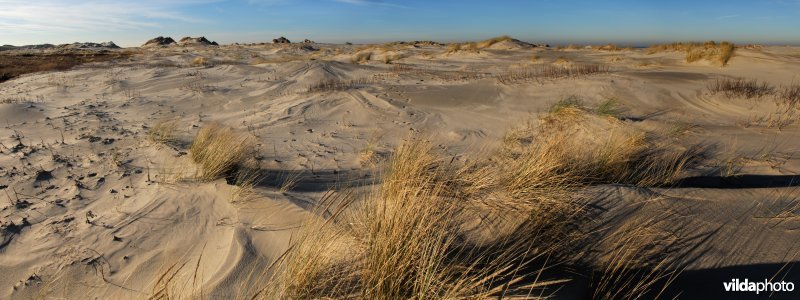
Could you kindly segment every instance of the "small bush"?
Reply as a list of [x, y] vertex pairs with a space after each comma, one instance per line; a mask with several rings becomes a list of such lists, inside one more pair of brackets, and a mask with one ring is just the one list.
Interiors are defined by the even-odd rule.
[[203, 57], [196, 57], [191, 61], [192, 66], [203, 67], [208, 66], [209, 64], [209, 62], [207, 58]]
[[356, 53], [351, 59], [351, 63], [359, 63], [359, 64], [368, 62], [372, 57], [372, 52], [370, 51], [363, 51]]

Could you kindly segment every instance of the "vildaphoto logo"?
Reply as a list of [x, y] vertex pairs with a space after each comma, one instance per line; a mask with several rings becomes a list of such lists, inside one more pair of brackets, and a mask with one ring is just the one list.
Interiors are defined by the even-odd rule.
[[725, 290], [729, 292], [754, 292], [758, 294], [762, 292], [790, 292], [794, 291], [794, 283], [782, 281], [778, 282], [772, 282], [767, 279], [763, 281], [750, 281], [746, 277], [743, 281], [737, 278], [732, 280], [729, 282], [723, 282]]

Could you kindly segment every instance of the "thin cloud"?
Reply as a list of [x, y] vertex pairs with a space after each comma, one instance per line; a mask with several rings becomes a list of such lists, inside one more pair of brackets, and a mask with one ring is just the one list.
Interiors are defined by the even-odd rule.
[[86, 31], [109, 31], [160, 27], [159, 21], [167, 20], [192, 23], [203, 22], [203, 20], [184, 15], [176, 11], [180, 7], [211, 2], [207, 0], [177, 0], [157, 1], [153, 0], [133, 1], [112, 0], [108, 1], [94, 1], [90, 2], [70, 0], [33, 1], [19, 0], [0, 0], [0, 28], [7, 30], [11, 29], [18, 33], [22, 31], [61, 31], [65, 32]]

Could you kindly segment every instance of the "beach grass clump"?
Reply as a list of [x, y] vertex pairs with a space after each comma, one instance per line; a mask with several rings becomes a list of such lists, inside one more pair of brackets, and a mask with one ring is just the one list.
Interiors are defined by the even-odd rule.
[[776, 88], [767, 82], [759, 82], [755, 79], [751, 80], [740, 78], [726, 78], [722, 79], [718, 79], [709, 84], [707, 88], [711, 94], [721, 93], [730, 98], [737, 97], [749, 99], [756, 98], [760, 98], [765, 96], [774, 94], [776, 92]]
[[592, 112], [568, 98], [555, 104], [549, 114], [541, 120], [542, 124], [537, 130], [529, 132], [522, 140], [532, 143], [536, 142], [562, 145], [559, 151], [564, 168], [582, 174], [581, 181], [587, 184], [604, 184], [608, 183], [629, 184], [640, 186], [655, 186], [668, 185], [679, 179], [685, 167], [692, 164], [698, 157], [699, 147], [682, 148], [678, 147], [671, 147], [666, 138], [656, 133], [643, 131], [626, 122], [609, 115]]
[[[525, 261], [542, 254], [529, 246], [536, 241], [537, 235], [527, 235], [524, 243], [506, 238], [495, 241], [500, 246], [483, 249], [464, 240], [463, 224], [474, 217], [467, 208], [476, 202], [461, 186], [469, 182], [468, 178], [460, 178], [460, 168], [452, 165], [441, 154], [436, 152], [431, 142], [413, 138], [401, 144], [389, 160], [381, 184], [360, 198], [348, 192], [329, 198], [338, 205], [323, 205], [330, 219], [310, 225], [305, 237], [294, 244], [278, 265], [269, 285], [258, 295], [267, 298], [315, 298], [420, 299], [485, 298], [499, 295], [509, 286], [531, 289], [556, 283], [533, 280], [521, 285], [522, 274], [518, 269]], [[495, 189], [495, 186], [480, 186], [480, 190]], [[475, 182], [470, 182], [471, 187], [478, 189]], [[508, 181], [505, 187], [509, 188], [514, 184]]]
[[190, 146], [189, 150], [191, 159], [199, 166], [199, 173], [197, 177], [200, 179], [209, 181], [229, 176], [236, 168], [244, 163], [252, 149], [252, 142], [249, 136], [234, 131], [232, 128], [224, 126], [218, 123], [212, 123], [202, 127], [197, 134]]
[[661, 52], [685, 52], [685, 61], [688, 63], [704, 60], [719, 64], [721, 66], [726, 66], [734, 55], [736, 48], [734, 44], [726, 41], [718, 43], [714, 41], [707, 41], [702, 43], [696, 42], [678, 42], [667, 44], [658, 44], [650, 46], [647, 50], [647, 54], [653, 54]]
[[[328, 193], [319, 204], [317, 215], [306, 225], [290, 248], [272, 267], [266, 286], [254, 298], [413, 299], [435, 299], [509, 297], [533, 294], [547, 295], [548, 287], [564, 283], [568, 278], [540, 278], [541, 273], [555, 264], [579, 263], [584, 252], [598, 244], [585, 242], [589, 235], [581, 228], [590, 218], [584, 201], [588, 198], [586, 187], [606, 183], [624, 183], [640, 185], [659, 185], [674, 180], [690, 160], [690, 151], [669, 151], [644, 132], [616, 119], [595, 114], [573, 101], [565, 101], [536, 124], [531, 122], [509, 131], [498, 148], [478, 156], [457, 161], [437, 150], [430, 141], [412, 137], [400, 144], [387, 162], [379, 183], [368, 192], [341, 191]], [[651, 292], [666, 274], [673, 274], [672, 260], [653, 249], [665, 238], [656, 238], [646, 221], [632, 229], [619, 228], [597, 242], [614, 245], [604, 260], [613, 266], [596, 270], [601, 276], [591, 281], [592, 292], [598, 296], [615, 295], [641, 296]], [[487, 233], [477, 237], [471, 233], [482, 230]], [[632, 281], [630, 276], [639, 276], [643, 281]]]
[[793, 85], [786, 86], [781, 88], [778, 94], [779, 102], [788, 106], [793, 107], [800, 110], [800, 84], [791, 84]]

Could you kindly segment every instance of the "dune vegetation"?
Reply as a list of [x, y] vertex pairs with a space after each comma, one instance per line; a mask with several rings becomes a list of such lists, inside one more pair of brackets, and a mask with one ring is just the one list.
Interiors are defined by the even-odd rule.
[[5, 54], [7, 53], [0, 54], [0, 83], [9, 80], [24, 74], [48, 71], [60, 71], [67, 70], [82, 64], [94, 62], [101, 62], [127, 58], [134, 54], [129, 51], [116, 51], [114, 52], [99, 52], [76, 53], [72, 52], [64, 53], [29, 53], [21, 54], [13, 53]]
[[477, 42], [458, 43], [454, 43], [448, 44], [447, 53], [456, 53], [461, 51], [468, 52], [478, 52], [481, 50], [486, 49], [496, 44], [502, 42], [515, 40], [512, 37], [505, 35]]
[[734, 44], [724, 41], [717, 43], [713, 41], [707, 41], [702, 43], [696, 42], [677, 42], [669, 44], [658, 44], [650, 46], [647, 50], [647, 54], [653, 54], [661, 52], [685, 52], [685, 62], [690, 63], [702, 60], [706, 60], [721, 66], [726, 66], [734, 54], [736, 48]]
[[[569, 278], [541, 276], [545, 271], [558, 266], [582, 264], [579, 253], [592, 250], [592, 245], [584, 243], [590, 233], [580, 225], [592, 220], [585, 203], [588, 186], [605, 183], [618, 183], [648, 186], [669, 184], [679, 177], [686, 166], [696, 159], [697, 149], [676, 149], [608, 114], [596, 114], [573, 97], [556, 103], [546, 117], [508, 131], [501, 146], [485, 156], [456, 162], [437, 150], [429, 140], [412, 137], [397, 147], [386, 163], [381, 182], [367, 192], [346, 191], [329, 193], [317, 207], [317, 214], [326, 218], [308, 220], [290, 248], [263, 276], [264, 287], [255, 292], [258, 299], [309, 299], [332, 298], [403, 299], [511, 297], [529, 295], [548, 296], [556, 290], [550, 286], [567, 282]], [[652, 296], [665, 287], [663, 280], [677, 274], [674, 263], [666, 253], [654, 252], [660, 242], [654, 239], [651, 224], [643, 221], [639, 227], [620, 229], [602, 242], [620, 243], [617, 252], [611, 256], [615, 268], [595, 271], [601, 273], [593, 284], [595, 296], [603, 298]], [[489, 240], [477, 240], [467, 234], [480, 218], [491, 233]], [[605, 103], [595, 111], [609, 111], [612, 104]]]

